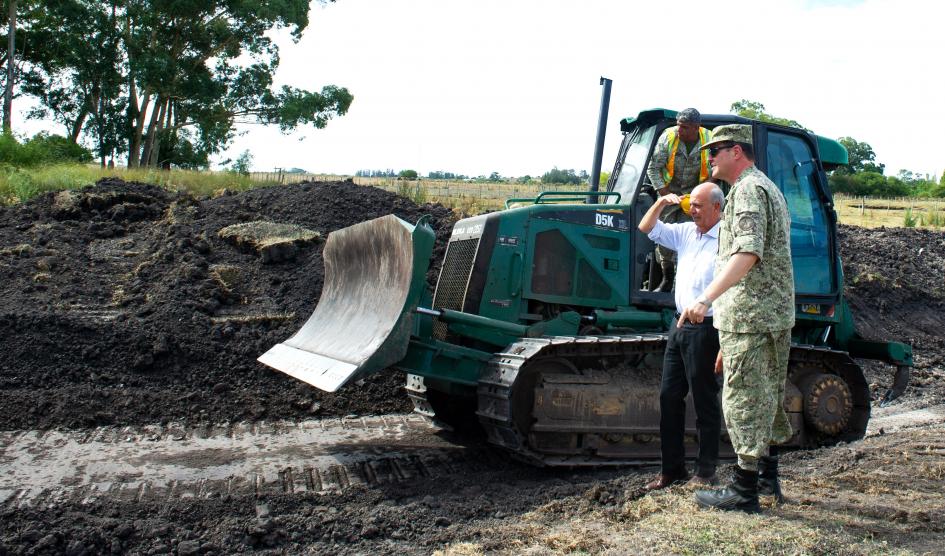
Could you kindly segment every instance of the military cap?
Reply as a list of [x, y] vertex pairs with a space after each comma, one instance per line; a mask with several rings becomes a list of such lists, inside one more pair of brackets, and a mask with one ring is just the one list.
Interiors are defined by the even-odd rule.
[[700, 148], [703, 150], [718, 144], [729, 142], [736, 143], [753, 144], [752, 137], [752, 129], [750, 125], [740, 124], [730, 124], [716, 127], [712, 130], [712, 134], [710, 140]]
[[677, 113], [676, 119], [677, 123], [693, 123], [697, 124], [701, 123], [701, 114], [694, 108], [687, 108]]

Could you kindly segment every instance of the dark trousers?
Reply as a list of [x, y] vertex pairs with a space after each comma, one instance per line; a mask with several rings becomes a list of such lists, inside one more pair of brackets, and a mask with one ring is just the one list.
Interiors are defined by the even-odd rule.
[[666, 350], [664, 355], [660, 396], [661, 424], [662, 473], [679, 476], [685, 473], [684, 433], [685, 429], [686, 396], [691, 390], [695, 409], [699, 445], [696, 472], [701, 476], [709, 476], [714, 472], [718, 462], [720, 433], [722, 416], [719, 394], [722, 379], [714, 373], [714, 365], [719, 349], [718, 331], [712, 326], [712, 319], [707, 317], [701, 325], [688, 323], [677, 329], [675, 320], [670, 331]]

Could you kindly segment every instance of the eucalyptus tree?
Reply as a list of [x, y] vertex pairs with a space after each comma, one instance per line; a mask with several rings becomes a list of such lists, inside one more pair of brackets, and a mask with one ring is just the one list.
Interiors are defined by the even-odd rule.
[[279, 63], [278, 47], [266, 33], [274, 29], [288, 29], [294, 40], [298, 41], [308, 24], [309, 0], [127, 0], [124, 33], [128, 58], [129, 166], [166, 164], [171, 157], [161, 155], [162, 147], [173, 145], [172, 153], [179, 157], [187, 152], [191, 163], [205, 162], [208, 156], [224, 148], [233, 137], [235, 124], [250, 122], [278, 125], [285, 132], [307, 124], [322, 129], [332, 117], [345, 114], [353, 98], [347, 90], [330, 84], [317, 93], [287, 86], [273, 91], [273, 77]]
[[764, 105], [760, 102], [743, 99], [730, 104], [730, 111], [734, 114], [748, 118], [771, 123], [807, 130], [804, 126], [792, 119], [777, 117], [767, 113]]
[[91, 137], [104, 164], [104, 157], [116, 152], [126, 154], [128, 166], [205, 166], [210, 155], [226, 148], [238, 123], [252, 122], [278, 126], [285, 132], [306, 124], [322, 129], [331, 118], [345, 114], [353, 98], [347, 89], [329, 84], [317, 92], [286, 86], [274, 90], [273, 77], [279, 65], [278, 47], [267, 34], [274, 29], [287, 29], [296, 42], [308, 25], [309, 0], [49, 0], [45, 28], [49, 42], [48, 55], [41, 63], [42, 81], [30, 90], [41, 100], [34, 117], [50, 116], [67, 126], [74, 141], [83, 133]]
[[41, 17], [43, 13], [41, 0], [5, 0], [0, 11], [0, 43], [4, 47], [0, 54], [0, 64], [2, 68], [3, 122], [3, 132], [12, 132], [13, 99], [20, 96], [17, 85], [35, 78], [32, 66], [36, 59], [36, 47], [38, 43], [31, 35], [36, 19]]
[[852, 174], [862, 172], [871, 172], [883, 174], [885, 169], [885, 164], [877, 162], [875, 153], [872, 147], [868, 143], [858, 141], [851, 137], [842, 137], [837, 140], [847, 149], [848, 153], [849, 165], [838, 168], [834, 172], [840, 174]]
[[7, 48], [4, 57], [4, 62], [6, 66], [3, 108], [3, 129], [4, 133], [10, 133], [12, 130], [12, 104], [16, 63], [16, 40], [15, 42], [16, 30], [17, 0], [7, 0], [7, 10], [5, 11], [7, 20]]

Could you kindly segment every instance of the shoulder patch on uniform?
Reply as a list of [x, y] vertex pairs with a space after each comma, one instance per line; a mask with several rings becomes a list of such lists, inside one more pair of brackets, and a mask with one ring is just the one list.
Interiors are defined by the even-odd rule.
[[754, 234], [756, 231], [758, 226], [757, 219], [757, 215], [753, 213], [746, 213], [739, 216], [737, 220], [737, 226], [740, 231], [747, 234]]

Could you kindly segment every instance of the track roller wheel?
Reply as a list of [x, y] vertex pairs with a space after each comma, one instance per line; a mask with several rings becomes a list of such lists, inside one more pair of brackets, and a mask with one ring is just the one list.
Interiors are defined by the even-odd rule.
[[818, 432], [828, 435], [836, 435], [842, 432], [849, 423], [853, 407], [853, 398], [849, 387], [841, 377], [830, 374], [810, 374], [801, 381], [801, 391], [805, 421]]

